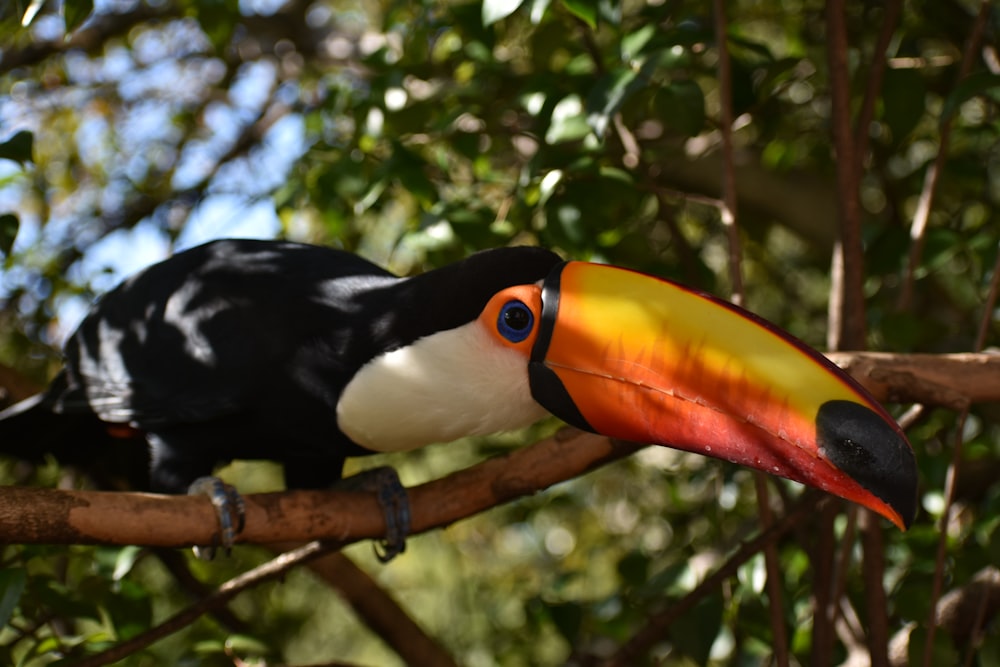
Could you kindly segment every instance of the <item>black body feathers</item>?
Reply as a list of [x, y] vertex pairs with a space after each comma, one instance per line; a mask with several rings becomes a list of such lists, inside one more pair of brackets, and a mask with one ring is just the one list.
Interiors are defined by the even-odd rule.
[[337, 427], [336, 404], [346, 383], [368, 360], [438, 331], [454, 328], [475, 319], [491, 296], [507, 286], [538, 282], [561, 260], [555, 255], [539, 248], [507, 248], [479, 253], [461, 262], [404, 280], [354, 255], [327, 248], [283, 242], [225, 240], [184, 251], [132, 277], [101, 298], [66, 345], [66, 368], [45, 394], [0, 413], [0, 452], [20, 456], [46, 448], [64, 460], [78, 446], [78, 459], [87, 460], [124, 433], [107, 425], [128, 425], [145, 436], [151, 447], [151, 489], [163, 492], [183, 492], [194, 478], [210, 474], [215, 465], [235, 458], [276, 460], [284, 464], [289, 488], [318, 488], [338, 480], [345, 457], [367, 453], [344, 436]]

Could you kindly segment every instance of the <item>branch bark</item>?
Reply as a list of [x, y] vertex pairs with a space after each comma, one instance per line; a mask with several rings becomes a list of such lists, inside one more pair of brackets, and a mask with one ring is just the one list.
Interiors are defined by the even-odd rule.
[[[80, 544], [133, 544], [166, 547], [212, 544], [217, 524], [212, 506], [205, 498], [131, 493], [51, 490], [9, 487], [0, 490], [0, 541], [20, 543]], [[431, 530], [571, 478], [637, 450], [640, 445], [612, 441], [604, 437], [566, 429], [554, 437], [412, 489], [414, 533]], [[972, 403], [1000, 402], [1000, 354], [911, 355], [868, 352], [840, 352], [827, 355], [883, 402], [914, 402], [957, 409]], [[252, 544], [327, 539], [354, 541], [381, 537], [385, 527], [373, 495], [331, 490], [246, 495], [248, 524], [238, 540]]]
[[[132, 493], [62, 491], [11, 487], [0, 489], [0, 543], [64, 543], [139, 544], [170, 547], [211, 544], [217, 528], [214, 510], [206, 498]], [[640, 446], [566, 428], [553, 437], [410, 490], [414, 533], [430, 531], [498, 505], [539, 491], [637, 451]], [[884, 401], [913, 401], [950, 407], [1000, 399], [1000, 354], [909, 355], [853, 352], [828, 355]], [[371, 494], [339, 491], [299, 491], [246, 495], [247, 524], [239, 542], [272, 543], [321, 539], [336, 543], [292, 558], [296, 562], [311, 560], [350, 542], [381, 537], [385, 529], [379, 505]], [[698, 600], [685, 598], [650, 622], [646, 632], [638, 633], [621, 655], [630, 655], [653, 636], [661, 635], [666, 623]], [[741, 562], [749, 547], [751, 555], [798, 523], [788, 514], [733, 558]], [[186, 612], [185, 620], [226, 603], [235, 593], [231, 586]], [[714, 583], [735, 565], [734, 560], [712, 577]], [[257, 580], [241, 578], [239, 591]], [[261, 577], [278, 576], [268, 569]]]
[[869, 352], [831, 352], [826, 355], [869, 390], [882, 403], [920, 403], [958, 410], [972, 403], [1000, 402], [1000, 354], [982, 353], [963, 353], [938, 355], [924, 354], [904, 354]]
[[[218, 522], [211, 504], [206, 497], [91, 491], [72, 491], [9, 487], [0, 489], [0, 542], [15, 543], [140, 545], [162, 547], [181, 547], [213, 544]], [[642, 445], [617, 441], [567, 428], [550, 438], [409, 490], [413, 534], [437, 529], [490, 508], [539, 491], [637, 451]], [[294, 491], [246, 495], [246, 526], [236, 541], [246, 543], [302, 542], [319, 539], [345, 544], [384, 536], [385, 524], [374, 494], [339, 491]]]
[[855, 146], [851, 120], [851, 100], [846, 8], [844, 0], [828, 0], [826, 7], [828, 56], [831, 106], [831, 130], [835, 148], [838, 201], [838, 235], [833, 257], [828, 344], [829, 349], [862, 349], [866, 343], [866, 310], [863, 287], [864, 277], [861, 219], [858, 172], [855, 168]]

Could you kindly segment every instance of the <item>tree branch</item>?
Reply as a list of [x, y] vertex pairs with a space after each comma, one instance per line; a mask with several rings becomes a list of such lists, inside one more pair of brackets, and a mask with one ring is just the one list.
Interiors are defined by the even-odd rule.
[[1000, 402], [1000, 354], [980, 353], [963, 353], [938, 355], [924, 354], [904, 354], [869, 352], [831, 352], [826, 355], [836, 364], [845, 370], [883, 403], [920, 403], [958, 410], [971, 403]]
[[[217, 529], [214, 510], [206, 498], [130, 493], [63, 491], [11, 487], [0, 489], [0, 535], [9, 543], [66, 543], [138, 544], [173, 547], [212, 543]], [[502, 503], [539, 491], [637, 451], [641, 446], [567, 428], [550, 438], [409, 490], [413, 511], [413, 533], [439, 528]], [[929, 355], [903, 355], [880, 353], [836, 353], [829, 356], [884, 400], [904, 400], [949, 406], [1000, 400], [1000, 355], [982, 354]], [[247, 524], [238, 542], [267, 543], [328, 539], [339, 545], [382, 536], [385, 528], [380, 509], [372, 494], [338, 491], [299, 491], [246, 495]], [[222, 588], [178, 618], [190, 619], [226, 603], [240, 590], [278, 574], [267, 568], [233, 585]], [[650, 621], [649, 627], [635, 636], [621, 655], [629, 655], [699, 598], [685, 599]], [[798, 523], [798, 512], [781, 519], [733, 556], [738, 560], [750, 550], [751, 555]], [[295, 564], [329, 553], [326, 549], [292, 556]], [[702, 586], [718, 580], [739, 563], [732, 560]], [[183, 620], [172, 620], [175, 628], [183, 626]], [[385, 615], [372, 626], [383, 627]], [[448, 664], [443, 660], [425, 664]], [[700, 587], [697, 597], [708, 589]]]
[[[8, 543], [131, 544], [170, 547], [211, 544], [217, 527], [214, 511], [205, 498], [91, 491], [63, 491], [10, 487], [0, 490], [0, 533]], [[414, 531], [420, 532], [444, 525], [524, 495], [528, 495], [635, 451], [639, 446], [566, 429], [554, 437], [410, 490], [414, 508]], [[914, 402], [954, 409], [973, 403], [1000, 402], [1000, 354], [911, 355], [868, 352], [841, 352], [828, 355], [883, 402]], [[247, 495], [247, 526], [240, 538], [241, 542], [266, 543], [326, 539], [357, 540], [381, 537], [385, 530], [375, 499], [367, 494], [329, 490]]]
[[828, 348], [833, 349], [862, 349], [866, 343], [866, 323], [863, 287], [864, 275], [858, 174], [855, 169], [855, 148], [851, 120], [850, 75], [848, 64], [848, 44], [845, 0], [828, 0], [826, 5], [828, 58], [831, 102], [831, 127], [835, 149], [839, 218], [837, 242], [833, 260], [836, 269], [831, 272], [832, 278], [838, 278], [831, 287], [830, 312], [830, 330], [828, 334]]
[[[0, 490], [0, 534], [7, 543], [84, 544], [133, 544], [162, 547], [211, 545], [216, 537], [217, 521], [213, 507], [206, 497], [94, 491], [67, 491], [31, 488], [7, 487]], [[490, 508], [539, 491], [639, 450], [641, 446], [567, 428], [550, 438], [409, 490], [414, 534], [442, 527]], [[246, 525], [237, 542], [258, 544], [325, 539], [345, 544], [384, 536], [385, 524], [374, 494], [330, 490], [252, 494], [245, 496]]]
[[[217, 526], [213, 508], [206, 498], [129, 493], [66, 491], [10, 487], [0, 490], [0, 533], [7, 542], [44, 543], [134, 543], [173, 547], [212, 543]], [[186, 626], [197, 617], [226, 603], [241, 591], [278, 576], [292, 567], [321, 557], [360, 539], [380, 537], [385, 531], [384, 520], [373, 494], [332, 491], [300, 491], [245, 495], [247, 522], [237, 541], [270, 543], [320, 538], [245, 573], [220, 586], [213, 593], [145, 633], [79, 663], [78, 667], [94, 667], [118, 660]], [[642, 445], [617, 441], [567, 428], [548, 439], [409, 490], [414, 534], [442, 527], [489, 508], [528, 495], [637, 451]]]

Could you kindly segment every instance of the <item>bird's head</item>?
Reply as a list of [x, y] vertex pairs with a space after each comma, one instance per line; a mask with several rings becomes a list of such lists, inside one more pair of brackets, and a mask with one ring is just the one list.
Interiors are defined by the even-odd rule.
[[[765, 321], [726, 302], [664, 280], [620, 268], [583, 262], [558, 262], [538, 281], [495, 289], [475, 320], [456, 328], [431, 334], [369, 363], [348, 387], [338, 409], [342, 429], [360, 444], [375, 449], [401, 449], [467, 434], [491, 432], [537, 419], [541, 407], [576, 427], [616, 438], [657, 444], [720, 458], [816, 487], [874, 510], [904, 529], [915, 515], [917, 475], [913, 451], [897, 424], [862, 388], [821, 355]], [[399, 401], [415, 403], [418, 416], [395, 428], [393, 392], [399, 390]], [[381, 407], [363, 426], [359, 416], [373, 401]], [[395, 437], [397, 445], [379, 446]], [[410, 435], [415, 442], [400, 445]]]

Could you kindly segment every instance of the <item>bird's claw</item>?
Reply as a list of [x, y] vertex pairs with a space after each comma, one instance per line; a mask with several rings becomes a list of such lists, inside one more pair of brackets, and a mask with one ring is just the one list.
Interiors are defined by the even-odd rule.
[[409, 533], [411, 520], [410, 513], [410, 506], [406, 489], [401, 483], [395, 470], [390, 467], [376, 469], [377, 475], [376, 480], [379, 504], [382, 508], [387, 526], [387, 531], [384, 539], [376, 543], [375, 552], [378, 559], [384, 563], [389, 561], [397, 555], [405, 551], [407, 537]]
[[386, 525], [386, 536], [375, 543], [375, 553], [380, 562], [386, 563], [406, 550], [406, 538], [410, 533], [411, 520], [410, 505], [405, 487], [401, 483], [395, 470], [390, 467], [378, 467], [358, 474], [342, 481], [341, 488], [372, 492], [376, 493], [379, 504], [382, 509]]
[[236, 537], [243, 530], [245, 523], [245, 504], [243, 498], [234, 487], [213, 476], [206, 476], [197, 479], [188, 487], [188, 495], [205, 495], [209, 497], [216, 511], [219, 524], [219, 531], [213, 539], [213, 544], [208, 547], [195, 546], [194, 551], [198, 557], [204, 559], [210, 559], [214, 557], [216, 548], [220, 546], [225, 549], [228, 555], [235, 541]]

